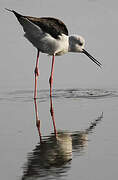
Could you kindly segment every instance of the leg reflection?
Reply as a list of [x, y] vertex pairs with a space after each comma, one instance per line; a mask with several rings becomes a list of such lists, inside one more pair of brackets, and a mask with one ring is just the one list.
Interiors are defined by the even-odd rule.
[[[40, 122], [38, 113], [37, 102], [37, 101], [38, 100], [34, 99], [35, 110], [36, 118], [36, 124], [38, 131], [40, 139], [41, 142], [42, 139], [40, 127]], [[52, 119], [54, 130], [55, 137], [57, 137], [57, 133], [56, 126], [55, 122], [54, 111], [52, 103], [52, 97], [50, 97], [50, 112]]]
[[41, 135], [40, 126], [40, 121], [38, 116], [38, 112], [36, 99], [34, 99], [35, 108], [36, 120], [36, 124], [38, 131], [40, 139], [40, 143], [42, 139]]
[[54, 111], [52, 101], [52, 97], [50, 95], [50, 111], [53, 123], [54, 131], [56, 137], [57, 135], [56, 125], [55, 122]]
[[95, 119], [91, 121], [87, 128], [86, 128], [81, 131], [73, 131], [73, 132], [62, 130], [58, 131], [57, 132], [55, 123], [54, 112], [52, 102], [52, 98], [50, 98], [50, 111], [54, 127], [54, 130], [55, 134], [51, 134], [47, 136], [41, 138], [40, 125], [40, 121], [38, 115], [37, 104], [36, 100], [34, 100], [36, 116], [36, 123], [38, 130], [40, 138], [40, 143], [37, 143], [35, 147], [27, 156], [27, 161], [24, 165], [23, 170], [22, 180], [27, 180], [31, 179], [35, 180], [40, 179], [59, 179], [59, 177], [65, 177], [71, 167], [71, 161], [73, 156], [82, 156], [84, 155], [82, 154], [87, 152], [83, 150], [88, 147], [87, 146], [89, 141], [88, 140], [88, 135], [92, 133], [95, 133], [95, 129], [97, 126], [101, 121], [103, 117], [103, 113], [102, 113]]

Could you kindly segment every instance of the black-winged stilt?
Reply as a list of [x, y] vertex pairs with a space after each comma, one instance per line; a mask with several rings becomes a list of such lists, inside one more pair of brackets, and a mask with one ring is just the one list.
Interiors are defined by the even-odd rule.
[[62, 55], [69, 52], [74, 52], [83, 53], [87, 55], [90, 59], [100, 67], [101, 67], [101, 63], [98, 61], [92, 56], [84, 49], [85, 43], [85, 41], [83, 37], [77, 35], [73, 35], [69, 36], [67, 27], [66, 26], [61, 20], [55, 18], [49, 17], [44, 17], [38, 18], [36, 17], [24, 16], [20, 14], [13, 10], [7, 9], [6, 10], [13, 12], [16, 17], [23, 28], [25, 33], [24, 35], [37, 49], [37, 57], [35, 71], [35, 84], [34, 95], [34, 99], [36, 99], [37, 95], [37, 78], [39, 74], [38, 66], [39, 60], [39, 52], [45, 53], [52, 56], [52, 61], [51, 74], [49, 79], [50, 87], [50, 96], [52, 96], [52, 88], [53, 76], [54, 66], [55, 56], [58, 55]]

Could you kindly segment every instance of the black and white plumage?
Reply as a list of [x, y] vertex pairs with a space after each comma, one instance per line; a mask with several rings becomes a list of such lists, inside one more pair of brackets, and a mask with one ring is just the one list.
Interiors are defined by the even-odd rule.
[[98, 61], [92, 56], [84, 49], [85, 43], [85, 41], [83, 37], [77, 35], [73, 35], [69, 36], [67, 27], [66, 26], [61, 20], [55, 18], [49, 17], [44, 17], [38, 18], [36, 17], [24, 16], [16, 12], [17, 11], [6, 9], [9, 11], [13, 12], [19, 22], [22, 26], [25, 33], [24, 35], [37, 49], [38, 50], [37, 57], [35, 72], [35, 91], [34, 98], [36, 98], [37, 81], [36, 79], [39, 73], [38, 70], [38, 64], [39, 52], [45, 53], [53, 56], [52, 62], [52, 66], [50, 80], [50, 97], [52, 94], [52, 85], [53, 73], [54, 65], [55, 55], [62, 55], [69, 52], [74, 52], [83, 53], [87, 55], [90, 59], [100, 67], [101, 67], [101, 63]]
[[27, 16], [23, 16], [18, 13], [14, 11], [12, 11], [15, 15], [22, 26], [24, 30], [25, 34], [24, 35], [40, 52], [45, 53], [51, 55], [60, 55], [67, 52], [68, 50], [68, 31], [64, 23], [61, 21], [55, 18], [49, 17], [43, 17], [39, 18]]

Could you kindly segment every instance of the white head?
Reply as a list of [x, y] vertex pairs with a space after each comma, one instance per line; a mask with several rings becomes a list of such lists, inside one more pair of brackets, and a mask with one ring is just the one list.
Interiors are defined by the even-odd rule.
[[98, 61], [92, 56], [84, 49], [85, 43], [85, 41], [83, 37], [81, 36], [75, 35], [71, 35], [73, 36], [69, 36], [69, 52], [74, 52], [83, 53], [87, 55], [91, 60], [99, 66], [101, 67], [101, 63]]
[[69, 51], [72, 52], [82, 52], [83, 47], [84, 49], [85, 42], [84, 38], [81, 36], [75, 35], [71, 35], [73, 36], [69, 36]]

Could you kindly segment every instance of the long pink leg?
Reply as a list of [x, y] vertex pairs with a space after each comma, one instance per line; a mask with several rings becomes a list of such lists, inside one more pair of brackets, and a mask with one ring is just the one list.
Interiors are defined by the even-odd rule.
[[50, 97], [52, 97], [52, 91], [53, 77], [54, 67], [55, 55], [53, 55], [52, 60], [51, 74], [50, 79], [49, 77], [50, 89]]
[[34, 70], [35, 74], [35, 84], [34, 95], [34, 99], [36, 99], [37, 95], [37, 79], [39, 75], [39, 71], [38, 67], [39, 61], [39, 49], [37, 52], [37, 57], [35, 71]]

